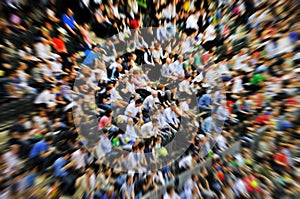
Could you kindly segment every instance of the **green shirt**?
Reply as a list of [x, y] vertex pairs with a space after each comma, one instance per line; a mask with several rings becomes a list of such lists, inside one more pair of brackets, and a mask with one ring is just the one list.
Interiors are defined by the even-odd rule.
[[264, 78], [261, 74], [257, 74], [255, 75], [251, 78], [250, 83], [252, 85], [259, 85], [264, 79]]

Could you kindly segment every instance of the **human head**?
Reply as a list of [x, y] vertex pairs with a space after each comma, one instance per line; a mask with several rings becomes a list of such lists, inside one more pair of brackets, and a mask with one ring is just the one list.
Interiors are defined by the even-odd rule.
[[174, 186], [170, 185], [169, 185], [166, 190], [169, 196], [173, 196], [175, 192], [175, 190]]

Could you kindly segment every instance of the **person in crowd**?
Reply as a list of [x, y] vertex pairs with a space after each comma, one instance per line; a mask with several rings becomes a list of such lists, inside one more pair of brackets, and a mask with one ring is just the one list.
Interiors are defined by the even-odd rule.
[[181, 197], [175, 192], [175, 188], [173, 186], [169, 185], [167, 188], [167, 190], [163, 197], [163, 199], [178, 199]]
[[120, 191], [121, 191], [122, 198], [124, 199], [135, 198], [134, 185], [133, 181], [133, 177], [129, 175], [128, 175], [125, 182], [124, 183], [121, 187]]

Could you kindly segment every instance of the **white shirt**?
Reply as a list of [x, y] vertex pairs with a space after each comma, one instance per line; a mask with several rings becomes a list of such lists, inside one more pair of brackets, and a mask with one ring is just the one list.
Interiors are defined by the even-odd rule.
[[183, 55], [185, 53], [193, 52], [194, 51], [194, 47], [193, 42], [189, 36], [187, 39], [183, 41], [181, 46], [182, 50]]
[[159, 122], [159, 128], [164, 128], [168, 127], [168, 123], [166, 121], [166, 117], [165, 119], [164, 114], [159, 114], [157, 117], [157, 118]]
[[126, 137], [130, 138], [128, 139], [136, 140], [138, 137], [135, 129], [133, 125], [131, 125], [127, 124], [125, 133]]
[[179, 164], [179, 168], [182, 168], [180, 169], [184, 168], [186, 169], [190, 167], [191, 165], [192, 167], [193, 161], [192, 157], [193, 156], [189, 155], [185, 157], [180, 160], [178, 166]]
[[175, 112], [171, 110], [170, 106], [169, 108], [166, 108], [164, 112], [164, 117], [165, 115], [166, 121], [167, 123], [172, 124], [174, 125], [179, 123], [179, 121], [177, 117], [176, 116]]
[[27, 73], [22, 70], [17, 70], [18, 76], [21, 81], [22, 84], [24, 85], [28, 85], [28, 80], [26, 74]]
[[245, 186], [244, 182], [240, 179], [239, 179], [234, 183], [233, 188], [233, 189], [236, 195], [239, 197], [242, 195], [240, 194], [247, 194], [246, 186]]
[[158, 172], [153, 175], [153, 179], [155, 182], [158, 181], [164, 186], [165, 186], [165, 180], [161, 171], [156, 171]]
[[294, 45], [293, 45], [288, 37], [283, 37], [285, 38], [282, 38], [278, 40], [278, 44], [277, 48], [278, 48], [277, 54], [285, 53], [288, 52], [292, 52], [293, 50]]
[[165, 77], [166, 78], [170, 77], [174, 72], [173, 73], [173, 68], [172, 64], [166, 65], [168, 64], [164, 64], [161, 69], [161, 76]]
[[274, 43], [273, 42], [269, 42], [266, 46], [266, 51], [269, 58], [271, 58], [275, 57], [278, 53], [277, 53], [278, 51]]
[[184, 186], [185, 193], [186, 192], [191, 192], [193, 188], [196, 188], [198, 196], [202, 196], [201, 195], [200, 191], [196, 182], [194, 182], [191, 178], [187, 180]]
[[44, 45], [44, 44], [40, 42], [35, 45], [36, 55], [38, 58], [47, 59], [52, 57], [51, 54], [51, 46], [49, 45]]
[[80, 169], [85, 167], [86, 166], [85, 157], [85, 153], [81, 153], [81, 150], [79, 149], [73, 153], [72, 156], [72, 160], [75, 160], [76, 162], [76, 169]]
[[47, 76], [48, 77], [52, 77], [53, 76], [53, 72], [52, 67], [50, 69], [48, 66], [44, 65], [42, 69], [43, 70], [43, 74]]
[[129, 115], [127, 114], [131, 113], [131, 116], [135, 117], [141, 110], [141, 107], [135, 107], [135, 102], [131, 102], [133, 103], [130, 103], [127, 107], [125, 111], [125, 115]]
[[232, 90], [233, 93], [237, 93], [244, 90], [244, 88], [242, 84], [242, 79], [241, 79], [238, 77], [237, 76], [234, 80], [234, 84]]
[[199, 16], [197, 16], [194, 14], [193, 14], [189, 16], [186, 22], [186, 28], [189, 29], [194, 29], [198, 30], [199, 28], [198, 24], [197, 24]]
[[200, 82], [204, 79], [203, 74], [203, 72], [200, 73], [200, 74], [196, 76], [193, 80], [193, 82]]
[[111, 91], [110, 98], [111, 102], [115, 102], [119, 100], [120, 98], [121, 100], [121, 97], [118, 91], [116, 90], [118, 89], [112, 88]]
[[215, 29], [213, 25], [211, 24], [207, 27], [206, 32], [204, 38], [205, 43], [207, 41], [211, 41], [215, 39], [216, 37], [215, 33]]
[[217, 119], [219, 120], [226, 121], [224, 120], [228, 119], [229, 115], [229, 111], [225, 108], [227, 107], [221, 106], [220, 105], [217, 109]]
[[43, 91], [38, 95], [34, 101], [34, 104], [39, 104], [46, 103], [46, 104], [50, 102], [55, 100], [56, 96], [53, 92], [52, 95], [49, 90], [45, 90]]
[[148, 53], [146, 52], [144, 54], [144, 61], [145, 63], [150, 65], [154, 64], [153, 56], [150, 56], [150, 58], [151, 59], [149, 63], [148, 58], [148, 54], [149, 53], [149, 55], [151, 55], [151, 53], [152, 52], [148, 51]]
[[114, 6], [111, 7], [115, 17], [120, 18], [120, 13], [119, 15], [118, 7]]
[[135, 92], [135, 85], [131, 83], [128, 83], [126, 86], [127, 89], [129, 93], [131, 93]]
[[225, 74], [229, 72], [229, 70], [227, 66], [227, 63], [221, 63], [218, 68], [218, 73], [221, 74]]
[[158, 133], [158, 127], [154, 127], [152, 123], [153, 122], [149, 122], [145, 124], [141, 127], [141, 133], [142, 133], [144, 137], [157, 135]]
[[173, 194], [173, 196], [171, 196], [167, 193], [165, 193], [163, 197], [163, 199], [180, 199], [180, 196], [176, 193]]
[[61, 73], [62, 71], [62, 64], [56, 61], [52, 62], [51, 63], [51, 67], [53, 72], [56, 73]]
[[87, 7], [89, 7], [90, 0], [82, 0], [83, 4]]
[[227, 142], [226, 138], [224, 136], [220, 135], [219, 135], [216, 140], [217, 143], [220, 150], [223, 151], [227, 148], [226, 144]]
[[146, 97], [143, 103], [143, 106], [147, 109], [149, 109], [155, 105], [155, 103], [159, 103], [159, 99], [157, 97], [155, 98], [151, 95], [150, 95]]
[[176, 10], [176, 6], [172, 6], [172, 4], [169, 4], [164, 10], [163, 12], [164, 18], [168, 19], [175, 18], [177, 15]]
[[216, 82], [216, 79], [217, 81], [220, 77], [216, 69], [215, 71], [215, 68], [211, 68], [213, 69], [208, 70], [206, 74], [205, 75], [205, 79], [207, 84], [212, 84]]
[[186, 101], [185, 101], [181, 103], [181, 110], [184, 112], [188, 112], [189, 110], [189, 106]]
[[163, 41], [169, 37], [169, 33], [166, 28], [165, 26], [160, 26], [157, 30], [157, 34], [156, 32], [157, 36], [157, 40], [159, 41]]
[[157, 59], [164, 58], [165, 58], [163, 54], [163, 51], [161, 47], [159, 50], [157, 50], [155, 49], [152, 53], [153, 58]]
[[179, 83], [179, 91], [181, 92], [185, 92], [189, 93], [190, 91], [189, 87], [190, 89], [190, 82], [187, 80], [183, 80], [183, 81]]
[[178, 60], [176, 61], [172, 64], [173, 69], [172, 67], [172, 70], [175, 76], [176, 75], [180, 75], [184, 74], [183, 63], [184, 62], [179, 62]]
[[247, 64], [243, 63], [242, 63], [245, 59], [246, 61], [247, 55], [245, 54], [243, 55], [239, 55], [241, 56], [237, 55], [235, 58], [235, 64], [233, 69], [236, 70], [243, 69], [248, 67]]
[[10, 151], [6, 153], [3, 156], [4, 162], [6, 162], [8, 167], [7, 169], [9, 170], [9, 171], [13, 169], [17, 170], [19, 166], [20, 162], [18, 159], [18, 156]]

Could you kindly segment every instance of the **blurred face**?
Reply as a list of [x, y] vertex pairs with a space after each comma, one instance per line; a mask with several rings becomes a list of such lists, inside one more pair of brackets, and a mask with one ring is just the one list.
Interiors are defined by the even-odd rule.
[[169, 194], [171, 196], [173, 196], [175, 191], [176, 190], [172, 189]]
[[216, 114], [212, 114], [212, 118], [215, 119], [217, 118], [217, 115]]
[[25, 63], [21, 63], [20, 66], [21, 71], [22, 70], [26, 70], [27, 69], [27, 65]]
[[139, 107], [143, 104], [140, 103], [136, 103], [135, 106], [137, 107]]
[[133, 125], [133, 120], [128, 120], [128, 124], [131, 125]]
[[72, 16], [73, 14], [72, 10], [70, 8], [69, 10], [68, 8], [67, 13], [68, 16]]
[[93, 174], [93, 170], [91, 169], [87, 172], [88, 176], [91, 176]]
[[157, 127], [158, 126], [158, 122], [154, 122], [153, 125], [155, 127]]
[[87, 25], [86, 22], [83, 26], [84, 29], [87, 30], [89, 29], [88, 23]]
[[166, 64], [170, 65], [169, 64], [171, 63], [171, 59], [169, 58], [166, 59]]
[[108, 193], [109, 196], [112, 196], [114, 192], [114, 188], [113, 188], [109, 190]]
[[132, 184], [133, 178], [131, 177], [127, 180], [127, 184]]
[[12, 147], [11, 145], [11, 151], [15, 154], [17, 154], [19, 151], [19, 147], [17, 145], [13, 145]]

